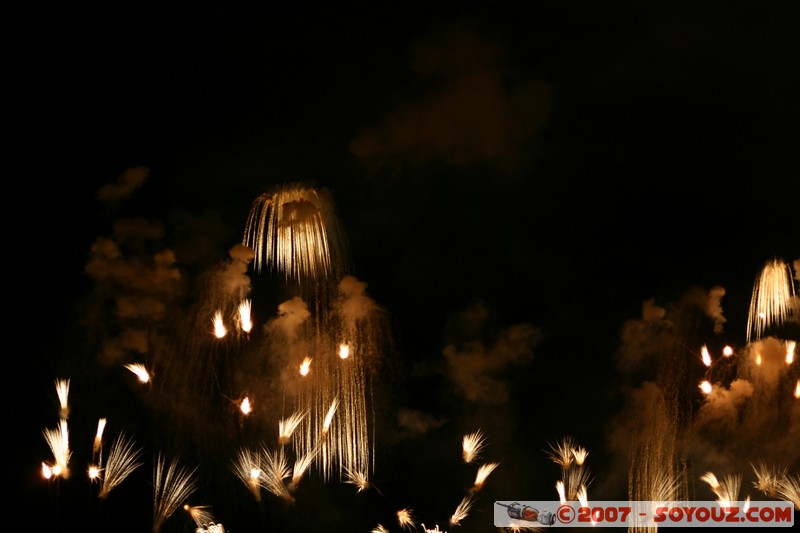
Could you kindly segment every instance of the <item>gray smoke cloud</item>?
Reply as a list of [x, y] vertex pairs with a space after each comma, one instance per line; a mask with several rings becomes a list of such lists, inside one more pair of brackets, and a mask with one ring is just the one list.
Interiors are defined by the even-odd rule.
[[459, 326], [463, 327], [464, 340], [449, 343], [442, 351], [447, 364], [447, 372], [458, 393], [471, 402], [482, 405], [500, 405], [506, 402], [509, 396], [506, 380], [507, 372], [532, 360], [535, 346], [541, 339], [541, 331], [528, 324], [512, 325], [487, 341], [473, 337], [485, 326], [489, 315], [484, 305], [478, 304], [463, 311], [459, 318]]
[[[788, 340], [768, 337], [736, 349], [729, 357], [714, 353], [710, 367], [699, 364], [700, 346], [720, 333], [726, 320], [722, 312], [723, 288], [716, 287], [707, 292], [692, 287], [676, 302], [659, 307], [652, 298], [642, 304], [642, 318], [623, 324], [617, 362], [624, 381], [624, 407], [607, 425], [607, 445], [617, 463], [601, 483], [603, 490], [613, 490], [614, 485], [628, 486], [631, 496], [652, 498], [648, 491], [657, 485], [656, 480], [669, 478], [678, 480], [679, 495], [690, 495], [696, 490], [708, 490], [701, 482], [696, 489], [701, 474], [711, 470], [718, 475], [744, 474], [743, 495], [760, 496], [747, 489], [753, 476], [751, 465], [759, 461], [796, 472], [800, 458], [798, 443], [800, 408], [792, 393], [798, 378], [797, 364], [787, 364]], [[701, 392], [699, 386], [704, 379], [712, 385], [708, 395]], [[697, 318], [702, 313], [711, 328], [704, 329]]]

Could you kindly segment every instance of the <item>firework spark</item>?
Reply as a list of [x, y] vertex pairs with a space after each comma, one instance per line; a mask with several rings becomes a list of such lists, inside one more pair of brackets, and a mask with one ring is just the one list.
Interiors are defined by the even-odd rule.
[[124, 365], [126, 369], [130, 370], [139, 380], [140, 382], [145, 383], [149, 382], [151, 378], [151, 375], [144, 365], [139, 363], [133, 363]]
[[401, 528], [406, 529], [413, 529], [416, 525], [412, 509], [404, 508], [397, 511], [397, 516], [398, 522]]
[[270, 193], [264, 193], [255, 199], [250, 210], [242, 243], [255, 251], [254, 266], [256, 272], [262, 271], [262, 265], [266, 263], [270, 268], [284, 273], [287, 279], [300, 280], [324, 280], [335, 277], [344, 270], [342, 262], [346, 257], [343, 238], [330, 201], [312, 188], [291, 184]]
[[307, 453], [297, 458], [294, 465], [292, 475], [292, 480], [289, 489], [294, 490], [310, 467], [317, 454], [317, 449], [312, 449]]
[[68, 399], [70, 383], [70, 379], [57, 379], [55, 382], [55, 387], [56, 389], [60, 407], [60, 417], [66, 419], [69, 417], [69, 410]]
[[243, 300], [240, 304], [238, 309], [239, 311], [239, 323], [240, 327], [244, 332], [248, 333], [252, 330], [253, 324], [251, 315], [252, 303], [250, 300]]
[[352, 484], [357, 487], [357, 492], [361, 492], [369, 488], [370, 484], [367, 477], [366, 473], [351, 470], [345, 466], [344, 468], [346, 476], [346, 483]]
[[158, 533], [165, 522], [177, 509], [197, 488], [197, 481], [195, 477], [195, 471], [179, 465], [179, 459], [175, 458], [167, 464], [165, 457], [159, 453], [154, 467], [153, 488], [153, 533]]
[[786, 501], [792, 502], [796, 510], [800, 510], [800, 475], [795, 474], [795, 475], [786, 476], [779, 480], [777, 492], [780, 497]]
[[215, 337], [219, 339], [224, 338], [227, 334], [227, 329], [225, 325], [223, 317], [222, 312], [218, 310], [215, 313], [212, 319], [213, 331]]
[[750, 464], [756, 477], [756, 481], [753, 482], [753, 486], [765, 495], [771, 498], [777, 498], [779, 486], [779, 481], [785, 477], [787, 472], [787, 468], [769, 467], [762, 460], [755, 464]]
[[581, 486], [589, 486], [591, 474], [584, 462], [589, 453], [582, 447], [577, 446], [573, 438], [565, 435], [560, 441], [550, 445], [549, 458], [560, 467], [562, 476], [561, 485], [557, 485], [560, 502], [573, 501], [577, 498], [577, 492]]
[[776, 258], [768, 262], [764, 265], [755, 282], [752, 294], [747, 326], [747, 342], [760, 339], [770, 327], [782, 325], [790, 316], [792, 311], [792, 302], [794, 295], [794, 284], [790, 265], [784, 261]]
[[245, 396], [241, 401], [239, 406], [240, 410], [243, 415], [249, 415], [252, 411], [252, 405], [249, 398]]
[[93, 453], [96, 455], [100, 453], [102, 449], [103, 435], [107, 420], [106, 418], [99, 418], [97, 429], [93, 444]]
[[290, 439], [292, 435], [307, 414], [305, 411], [298, 411], [286, 418], [279, 420], [279, 444], [286, 444]]
[[459, 525], [468, 515], [474, 503], [474, 495], [470, 494], [466, 494], [462, 499], [451, 516], [449, 522], [451, 526]]
[[141, 448], [136, 448], [133, 440], [128, 438], [124, 433], [121, 433], [112, 444], [102, 476], [102, 482], [98, 496], [99, 498], [104, 499], [108, 496], [109, 492], [120, 484], [135, 470], [142, 464], [139, 460], [142, 452]]
[[236, 477], [242, 481], [257, 501], [261, 501], [260, 484], [260, 479], [262, 471], [258, 454], [247, 449], [241, 447], [232, 463], [232, 470]]
[[349, 345], [347, 344], [340, 344], [339, 347], [338, 356], [339, 354], [340, 359], [346, 359], [349, 357], [350, 353]]
[[565, 470], [570, 468], [575, 458], [573, 450], [575, 448], [573, 439], [567, 436], [555, 443], [550, 443], [550, 451], [547, 453], [551, 460]]
[[371, 530], [371, 533], [389, 533], [389, 530], [379, 523], [376, 527]]
[[789, 340], [786, 344], [786, 364], [788, 365], [792, 364], [795, 355], [796, 347], [797, 342], [793, 340]]
[[485, 482], [488, 477], [499, 465], [499, 463], [487, 463], [480, 466], [477, 472], [472, 489], [475, 493], [476, 492], [482, 489]]
[[474, 462], [480, 455], [486, 445], [486, 441], [485, 437], [480, 429], [472, 433], [464, 435], [462, 441], [462, 457], [464, 462], [468, 464]]
[[202, 528], [215, 523], [215, 519], [210, 509], [210, 506], [205, 505], [197, 506], [191, 506], [185, 503], [184, 508], [198, 527]]
[[701, 349], [701, 358], [703, 363], [706, 367], [710, 367], [712, 363], [711, 357], [708, 349], [706, 345], [703, 345]]
[[307, 376], [310, 370], [310, 366], [312, 361], [312, 359], [308, 357], [305, 357], [302, 362], [299, 369], [300, 375], [305, 376]]
[[711, 472], [706, 472], [700, 479], [708, 484], [713, 492], [717, 495], [717, 501], [721, 507], [731, 506], [731, 502], [738, 501], [742, 478], [741, 474], [732, 474], [726, 475], [720, 480]]
[[294, 503], [294, 499], [283, 480], [287, 478], [291, 475], [291, 469], [282, 447], [276, 451], [272, 451], [267, 448], [262, 448], [262, 454], [263, 474], [259, 479], [260, 485], [273, 494], [288, 503]]
[[563, 504], [567, 503], [567, 499], [565, 489], [565, 484], [563, 480], [558, 480], [555, 485], [556, 489], [559, 499], [560, 503]]
[[51, 450], [54, 460], [54, 464], [51, 468], [52, 474], [66, 479], [70, 476], [69, 463], [72, 453], [69, 446], [69, 431], [67, 421], [64, 417], [59, 420], [58, 427], [54, 429], [48, 428], [43, 431], [44, 436]]
[[323, 426], [323, 435], [326, 435], [329, 429], [333, 419], [335, 413], [339, 404], [338, 398], [334, 398], [330, 406], [324, 419]]

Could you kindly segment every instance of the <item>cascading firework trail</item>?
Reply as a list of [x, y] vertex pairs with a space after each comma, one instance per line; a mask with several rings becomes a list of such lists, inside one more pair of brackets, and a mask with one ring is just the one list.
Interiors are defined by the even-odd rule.
[[[763, 267], [754, 284], [747, 324], [747, 342], [759, 339], [772, 328], [780, 326], [796, 313], [800, 312], [796, 307], [795, 290], [791, 266], [783, 260], [776, 258], [767, 262]], [[794, 317], [796, 321], [800, 317]]]
[[120, 433], [113, 443], [109, 452], [107, 462], [103, 469], [101, 486], [98, 497], [105, 500], [112, 489], [118, 486], [134, 471], [143, 464], [139, 461], [143, 450], [136, 447], [134, 441], [126, 436], [124, 433]]
[[[266, 266], [271, 271], [283, 274], [285, 281], [299, 291], [295, 298], [279, 306], [279, 313], [289, 312], [295, 306], [303, 305], [300, 332], [288, 339], [293, 367], [300, 368], [300, 382], [285, 396], [291, 396], [295, 416], [303, 417], [304, 424], [295, 431], [301, 420], [291, 417], [282, 421], [280, 437], [282, 444], [290, 438], [299, 457], [316, 455], [315, 465], [327, 480], [337, 474], [341, 480], [346, 471], [368, 474], [373, 468], [374, 442], [369, 433], [369, 372], [373, 369], [379, 353], [381, 338], [385, 333], [380, 310], [364, 293], [366, 285], [345, 274], [349, 266], [349, 256], [343, 231], [336, 217], [329, 195], [300, 184], [287, 184], [257, 197], [251, 206], [241, 243], [254, 251], [253, 269], [259, 274]], [[275, 347], [285, 353], [286, 345]], [[293, 354], [293, 346], [303, 353]], [[336, 420], [331, 420], [335, 410]]]
[[153, 489], [153, 522], [152, 529], [153, 533], [159, 533], [164, 523], [197, 488], [197, 481], [194, 469], [190, 470], [179, 464], [179, 458], [174, 458], [168, 463], [163, 455], [159, 453], [154, 466]]
[[288, 184], [268, 193], [261, 194], [254, 200], [249, 214], [242, 243], [255, 251], [254, 270], [260, 273], [265, 263], [270, 269], [283, 273], [287, 279], [301, 283], [312, 282], [327, 285], [329, 280], [338, 280], [345, 270], [347, 256], [344, 237], [329, 198], [313, 188], [296, 184]]

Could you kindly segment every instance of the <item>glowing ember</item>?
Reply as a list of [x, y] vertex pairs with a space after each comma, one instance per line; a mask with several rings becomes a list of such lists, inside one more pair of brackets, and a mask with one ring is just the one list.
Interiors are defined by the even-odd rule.
[[227, 328], [225, 327], [221, 311], [217, 311], [212, 319], [213, 329], [215, 337], [219, 339], [224, 338], [227, 334]]
[[310, 365], [312, 361], [312, 359], [308, 357], [305, 357], [300, 366], [300, 370], [299, 371], [301, 376], [307, 376], [310, 370]]
[[346, 344], [340, 344], [339, 349], [339, 357], [342, 359], [347, 359], [349, 356], [349, 346]]
[[243, 300], [239, 307], [239, 321], [241, 329], [245, 332], [249, 333], [252, 329], [253, 325], [251, 317], [251, 309], [252, 305], [250, 300]]
[[249, 415], [252, 411], [252, 406], [250, 401], [248, 397], [246, 397], [241, 401], [240, 406], [240, 411], [245, 415]]
[[706, 345], [703, 345], [701, 351], [701, 355], [703, 363], [705, 366], [710, 367], [712, 363], [710, 355], [708, 349]]

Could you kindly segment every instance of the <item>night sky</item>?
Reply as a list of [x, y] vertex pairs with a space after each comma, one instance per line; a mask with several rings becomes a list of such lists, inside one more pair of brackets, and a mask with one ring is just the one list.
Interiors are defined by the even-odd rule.
[[[568, 436], [589, 451], [590, 500], [628, 499], [628, 464], [654, 413], [638, 404], [655, 383], [675, 402], [690, 498], [715, 500], [701, 474], [743, 474], [742, 494], [759, 500], [750, 463], [762, 460], [799, 472], [799, 401], [753, 392], [739, 396], [736, 368], [704, 368], [699, 355], [704, 344], [716, 359], [727, 343], [746, 359], [748, 314], [755, 281], [767, 262], [777, 258], [796, 270], [800, 264], [800, 102], [800, 48], [796, 28], [800, 7], [794, 2], [719, 2], [653, 4], [627, 3], [498, 3], [480, 8], [438, 6], [322, 11], [271, 6], [228, 8], [208, 1], [191, 8], [133, 5], [106, 10], [57, 6], [11, 19], [25, 34], [10, 52], [7, 107], [13, 140], [6, 207], [11, 292], [8, 297], [10, 382], [13, 491], [21, 490], [24, 513], [10, 512], [12, 522], [55, 530], [150, 531], [152, 526], [152, 463], [158, 452], [179, 454], [201, 479], [191, 505], [208, 505], [227, 531], [370, 531], [378, 525], [400, 532], [394, 511], [410, 507], [419, 525], [449, 531], [490, 531], [494, 501], [555, 500], [559, 469], [547, 455], [551, 445]], [[238, 278], [252, 297], [257, 333], [209, 352], [206, 330], [186, 326], [207, 295], [210, 275], [230, 265], [256, 197], [292, 183], [325, 193], [346, 238], [349, 275], [365, 285], [364, 298], [379, 312], [382, 355], [373, 376], [375, 467], [368, 490], [310, 475], [290, 506], [265, 491], [259, 505], [227, 468], [239, 442], [273, 439], [273, 418], [286, 415], [274, 362], [258, 359], [280, 304], [296, 295], [278, 274], [250, 269]], [[144, 449], [145, 465], [101, 502], [84, 474], [99, 416], [108, 417], [107, 437], [131, 434]], [[59, 422], [55, 379], [70, 378], [72, 477], [43, 481], [39, 466], [53, 457], [41, 432]], [[487, 436], [483, 460], [498, 462], [467, 518], [455, 527], [447, 520], [474, 480], [476, 466], [461, 459], [461, 437], [479, 429]], [[176, 384], [141, 386], [122, 363], [163, 360], [168, 351], [175, 358], [164, 371]], [[237, 426], [231, 405], [246, 377], [261, 382], [258, 416]], [[97, 259], [100, 245], [117, 243], [125, 276], [105, 276], [113, 267]], [[711, 374], [726, 392], [713, 411], [696, 385]], [[170, 253], [179, 282], [157, 278], [152, 261]], [[797, 360], [768, 385], [776, 395], [798, 380]], [[800, 340], [800, 310], [796, 310], [773, 338]], [[195, 531], [188, 514], [178, 509], [161, 531]], [[123, 340], [133, 322], [153, 332], [145, 347]], [[133, 310], [133, 295], [148, 297], [149, 311]], [[747, 417], [768, 412], [758, 425]]]

